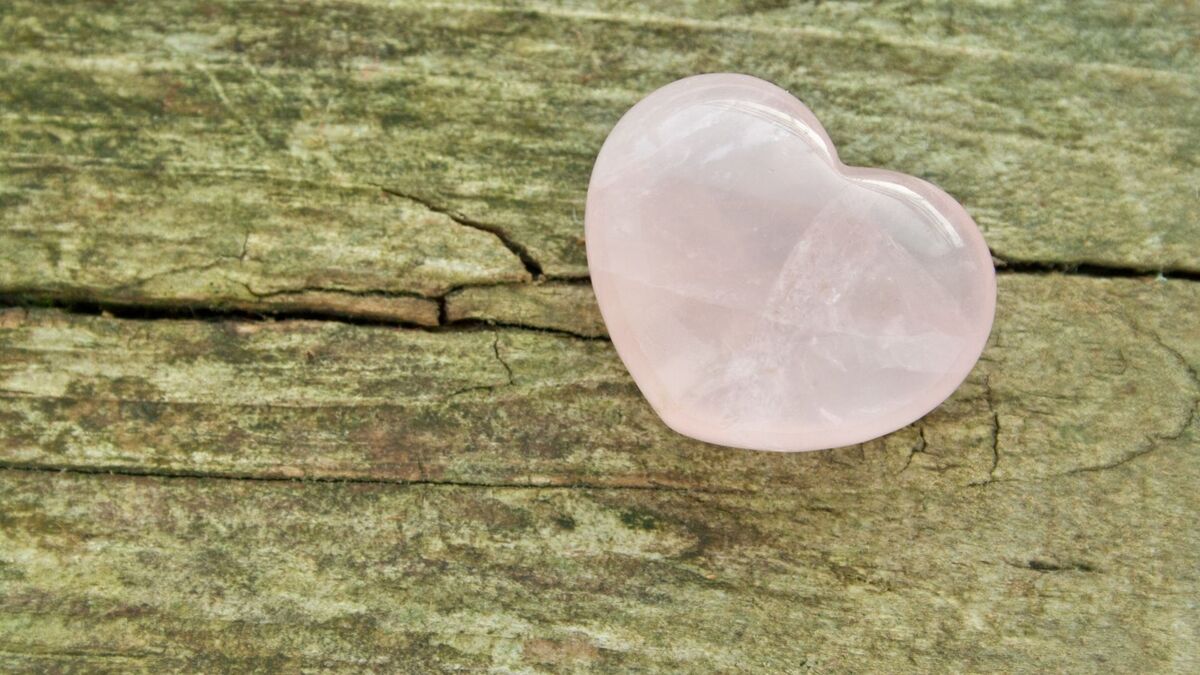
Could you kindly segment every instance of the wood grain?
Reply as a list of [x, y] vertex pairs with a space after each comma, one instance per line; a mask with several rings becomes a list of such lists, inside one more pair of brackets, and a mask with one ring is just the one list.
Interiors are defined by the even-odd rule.
[[[0, 670], [22, 672], [325, 670], [559, 672], [1194, 672], [1200, 669], [1200, 541], [1193, 525], [1200, 515], [1200, 230], [1194, 214], [1200, 171], [1200, 13], [1194, 3], [873, 3], [647, 2], [418, 3], [402, 1], [41, 3], [19, 0], [0, 6], [0, 514]], [[981, 225], [1001, 267], [996, 326], [980, 364], [949, 401], [912, 426], [861, 446], [807, 454], [745, 453], [692, 441], [666, 430], [641, 397], [607, 340], [586, 276], [582, 216], [589, 169], [603, 137], [633, 101], [676, 77], [718, 69], [747, 72], [781, 83], [816, 110], [848, 163], [889, 167], [934, 181], [962, 200]]]
[[229, 321], [123, 320], [65, 314], [52, 310], [6, 310], [0, 330], [0, 399], [5, 403], [0, 455], [9, 465], [229, 476], [343, 478], [500, 484], [638, 486], [730, 490], [787, 487], [803, 489], [828, 479], [822, 472], [867, 454], [888, 466], [887, 481], [906, 467], [904, 479], [943, 480], [965, 485], [996, 480], [1036, 478], [1101, 468], [1130, 460], [1191, 426], [1200, 389], [1193, 372], [1200, 360], [1194, 336], [1200, 333], [1200, 296], [1196, 283], [1017, 275], [1001, 277], [998, 320], [980, 365], [952, 398], [913, 427], [866, 446], [819, 453], [783, 454], [736, 452], [683, 438], [664, 427], [643, 400], [607, 342], [536, 330], [479, 326], [428, 331], [307, 321]]

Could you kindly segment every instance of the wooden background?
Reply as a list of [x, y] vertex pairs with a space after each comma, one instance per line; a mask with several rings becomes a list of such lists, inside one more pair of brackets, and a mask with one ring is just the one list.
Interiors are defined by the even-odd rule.
[[[894, 672], [1195, 672], [1200, 669], [1200, 378], [1200, 6], [1190, 0], [1150, 2], [527, 2], [54, 2], [11, 0], [0, 5], [0, 663], [4, 671], [371, 670]], [[587, 281], [581, 222], [588, 171], [606, 132], [639, 97], [680, 76], [738, 70], [776, 81], [814, 108], [848, 163], [888, 167], [932, 180], [960, 199], [981, 225], [1000, 265], [998, 315], [989, 347], [970, 378], [949, 401], [913, 426], [859, 447], [792, 455], [733, 451], [670, 433], [647, 407], [605, 338]]]

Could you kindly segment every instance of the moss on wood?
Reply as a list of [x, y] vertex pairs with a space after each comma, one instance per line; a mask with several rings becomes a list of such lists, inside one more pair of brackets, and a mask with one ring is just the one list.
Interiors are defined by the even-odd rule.
[[[1188, 3], [689, 3], [686, 18], [670, 3], [585, 2], [449, 5], [383, 1], [46, 3], [18, 0], [0, 8], [0, 292], [10, 306], [0, 310], [0, 669], [18, 671], [301, 670], [713, 671], [810, 672], [1050, 671], [1189, 672], [1200, 669], [1196, 606], [1200, 360], [1200, 234], [1194, 214], [1200, 135], [1196, 7]], [[638, 97], [676, 77], [713, 69], [749, 72], [781, 83], [814, 107], [848, 162], [884, 166], [932, 179], [963, 200], [1004, 260], [996, 327], [980, 364], [952, 399], [912, 426], [861, 446], [797, 455], [736, 451], [697, 443], [666, 430], [644, 402], [607, 341], [585, 277], [581, 214], [590, 162], [611, 125]], [[1088, 276], [1039, 272], [1086, 263]], [[1170, 281], [1128, 275], [1165, 269]]]

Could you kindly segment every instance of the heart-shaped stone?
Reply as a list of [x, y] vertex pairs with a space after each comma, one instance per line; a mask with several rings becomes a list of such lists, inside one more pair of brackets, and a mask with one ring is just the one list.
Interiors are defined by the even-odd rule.
[[823, 449], [862, 442], [904, 427], [936, 407], [958, 387], [979, 357], [989, 334], [995, 307], [995, 273], [988, 248], [970, 216], [952, 197], [925, 181], [891, 171], [843, 166], [824, 129], [806, 106], [776, 85], [745, 75], [711, 74], [682, 79], [651, 93], [623, 116], [603, 145], [593, 170], [586, 203], [586, 253], [598, 303], [615, 347], [643, 394], [667, 425], [685, 435], [726, 446], [787, 451]]

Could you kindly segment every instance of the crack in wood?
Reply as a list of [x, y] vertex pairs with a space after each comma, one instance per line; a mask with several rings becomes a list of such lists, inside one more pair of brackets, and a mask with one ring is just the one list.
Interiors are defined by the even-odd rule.
[[1146, 445], [1111, 462], [1099, 465], [1081, 467], [1064, 472], [1069, 475], [1104, 471], [1116, 468], [1156, 451], [1163, 443], [1178, 440], [1195, 424], [1200, 406], [1200, 373], [1178, 350], [1167, 344], [1157, 332], [1144, 327], [1124, 312], [1116, 312], [1116, 316], [1129, 327], [1134, 334], [1148, 339], [1176, 360], [1187, 374], [1192, 384], [1194, 392], [1186, 415], [1179, 426], [1173, 431], [1156, 434], [1149, 434], [1145, 436]]
[[1016, 562], [1006, 560], [1007, 564], [1013, 567], [1038, 572], [1078, 572], [1093, 573], [1098, 571], [1096, 567], [1089, 563], [1077, 561], [1061, 562], [1036, 558], [1031, 558], [1027, 560]]
[[754, 492], [740, 489], [668, 485], [650, 481], [643, 483], [600, 483], [580, 481], [565, 482], [462, 481], [435, 479], [373, 478], [350, 476], [291, 476], [266, 473], [262, 474], [192, 471], [166, 471], [125, 467], [67, 466], [13, 463], [0, 461], [0, 472], [156, 479], [167, 480], [201, 480], [291, 484], [295, 485], [316, 484], [377, 485], [383, 486], [492, 489], [501, 490], [540, 490], [639, 491], [709, 495], [748, 495]]
[[925, 434], [925, 430], [923, 426], [919, 425], [917, 427], [918, 437], [917, 441], [911, 449], [902, 468], [897, 473], [897, 475], [904, 473], [910, 466], [914, 458], [918, 454], [924, 454], [928, 445]]
[[[428, 326], [401, 319], [357, 316], [343, 311], [299, 310], [272, 308], [258, 311], [215, 303], [204, 304], [166, 299], [160, 301], [107, 299], [86, 291], [53, 291], [34, 289], [0, 289], [0, 307], [51, 307], [67, 312], [88, 315], [110, 314], [118, 318], [140, 320], [235, 320], [239, 321], [294, 320], [334, 321], [362, 325], [376, 325], [427, 330], [461, 325], [465, 327], [486, 325], [495, 327], [542, 331], [581, 339], [607, 341], [607, 337], [584, 334], [559, 327], [550, 327], [487, 319], [464, 319], [451, 322], [447, 316], [447, 299], [452, 295], [468, 288], [533, 287], [533, 282], [499, 282], [456, 285], [437, 295], [379, 289], [355, 289], [316, 285], [259, 292], [246, 283], [241, 284], [252, 297], [263, 299], [302, 295], [306, 293], [328, 293], [367, 298], [406, 298], [437, 303], [438, 326]], [[1200, 282], [1200, 273], [1184, 270], [1150, 270], [1128, 267], [1110, 267], [1094, 265], [1075, 265], [1030, 261], [1008, 261], [997, 257], [997, 274], [1038, 276], [1049, 275], [1081, 276], [1095, 278], [1164, 278], [1173, 281]], [[548, 277], [541, 274], [540, 267], [534, 279], [569, 285], [585, 285], [590, 283], [588, 276]], [[202, 265], [170, 270], [154, 276], [166, 275], [215, 267], [219, 260]], [[240, 255], [221, 256], [220, 260], [244, 258], [248, 234]], [[450, 214], [439, 207], [419, 202], [435, 212]], [[388, 193], [411, 199], [415, 198], [383, 189]], [[1198, 380], [1194, 369], [1189, 367], [1193, 380]]]
[[980, 480], [970, 482], [967, 487], [976, 487], [989, 485], [1000, 480], [994, 477], [1000, 461], [1000, 438], [1001, 426], [993, 390], [991, 386], [991, 373], [984, 375], [982, 384], [983, 394], [983, 400], [989, 415], [990, 427], [990, 448], [992, 455], [992, 460], [986, 477]]
[[1072, 263], [1015, 260], [996, 254], [993, 250], [992, 254], [997, 274], [1048, 275], [1053, 274], [1099, 278], [1147, 278], [1177, 281], [1200, 282], [1200, 270], [1160, 267], [1117, 266], [1099, 263], [1078, 262]]
[[372, 185], [386, 194], [413, 202], [433, 212], [447, 216], [457, 224], [491, 234], [497, 238], [501, 244], [516, 256], [534, 281], [543, 278], [543, 266], [532, 255], [526, 246], [517, 241], [507, 232], [502, 228], [496, 225], [479, 221], [432, 202], [426, 198], [415, 194], [401, 191], [381, 185]]
[[[447, 318], [445, 298], [424, 298], [438, 303], [438, 325], [427, 325], [399, 319], [363, 317], [335, 311], [277, 309], [254, 311], [234, 307], [204, 306], [187, 303], [130, 303], [107, 300], [96, 300], [69, 294], [63, 296], [35, 293], [0, 293], [0, 309], [54, 309], [69, 314], [85, 316], [103, 316], [132, 321], [192, 321], [213, 322], [316, 321], [438, 332], [468, 331], [498, 328], [538, 332], [581, 340], [607, 342], [609, 337], [584, 334], [565, 329], [512, 322], [477, 319], [463, 319], [451, 321]], [[379, 292], [375, 293], [356, 293], [361, 296], [400, 297], [423, 297]]]

